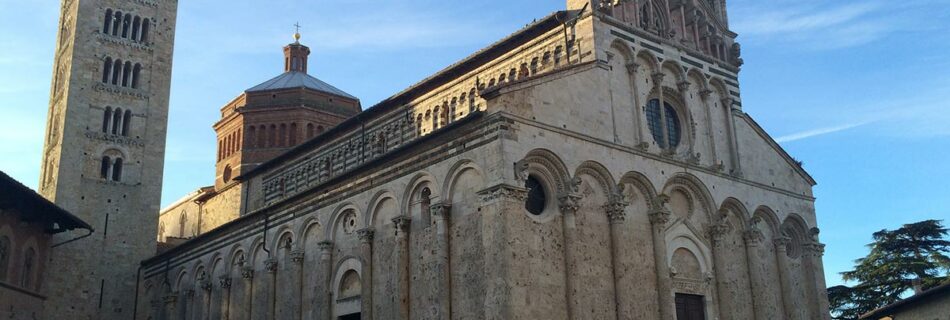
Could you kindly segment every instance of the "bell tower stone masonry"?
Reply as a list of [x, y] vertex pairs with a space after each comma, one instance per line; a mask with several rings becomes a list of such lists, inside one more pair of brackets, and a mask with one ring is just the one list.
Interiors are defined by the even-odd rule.
[[56, 236], [52, 242], [62, 244], [52, 249], [44, 287], [49, 294], [44, 309], [46, 319], [131, 319], [134, 311], [139, 262], [154, 255], [156, 249], [154, 240], [160, 203], [177, 7], [177, 0], [63, 0], [55, 56], [39, 190], [47, 198], [86, 221], [96, 229], [90, 234], [65, 232]]

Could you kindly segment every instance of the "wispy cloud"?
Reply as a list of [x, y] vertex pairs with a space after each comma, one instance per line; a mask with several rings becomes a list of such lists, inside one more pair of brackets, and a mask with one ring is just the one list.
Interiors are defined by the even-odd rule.
[[810, 138], [844, 131], [872, 123], [870, 122], [860, 122], [858, 123], [853, 123], [835, 126], [812, 129], [787, 135], [776, 138], [776, 142], [782, 143], [791, 142]]
[[731, 25], [740, 35], [746, 41], [793, 45], [818, 50], [843, 48], [866, 44], [880, 39], [897, 29], [897, 25], [881, 14], [887, 6], [883, 3], [872, 1], [835, 2], [830, 5], [826, 2], [802, 1], [780, 6], [758, 3], [743, 5], [734, 10], [731, 16], [736, 18]]

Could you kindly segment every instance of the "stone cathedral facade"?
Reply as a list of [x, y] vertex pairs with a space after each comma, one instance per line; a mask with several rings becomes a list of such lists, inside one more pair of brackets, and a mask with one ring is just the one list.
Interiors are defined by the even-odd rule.
[[178, 0], [62, 0], [45, 143], [39, 188], [42, 195], [90, 224], [95, 232], [74, 231], [54, 235], [52, 243], [66, 243], [50, 249], [43, 289], [49, 296], [45, 298], [43, 319], [128, 319], [133, 318], [140, 261], [154, 255], [155, 213], [159, 210], [162, 180], [173, 48]]
[[[357, 98], [307, 74], [309, 49], [297, 42], [285, 47], [285, 73], [245, 92], [221, 109], [215, 182], [164, 211], [160, 221], [130, 229], [189, 240], [144, 261], [132, 305], [122, 304], [141, 319], [829, 319], [812, 186], [816, 183], [743, 109], [737, 77], [742, 63], [723, 0], [567, 0], [567, 9], [548, 15], [362, 112]], [[169, 63], [171, 42], [157, 42], [146, 51], [116, 38], [117, 43], [87, 48], [88, 62], [80, 104], [72, 110], [85, 129], [69, 147], [116, 145], [118, 139], [95, 139], [101, 113], [139, 106], [113, 76], [124, 64], [113, 64], [111, 74], [95, 67], [118, 50], [124, 61], [149, 52], [155, 64], [142, 69], [150, 78], [148, 90], [167, 89], [162, 67]], [[130, 147], [120, 177], [130, 173], [144, 193], [160, 184], [148, 166], [162, 145], [151, 135], [139, 137], [142, 147]], [[83, 158], [88, 176], [114, 177], [114, 156], [88, 148]], [[132, 118], [164, 129], [164, 113], [153, 122], [151, 107], [162, 113], [158, 91], [147, 91], [147, 119]], [[116, 180], [75, 185], [104, 192], [86, 198], [125, 203], [104, 194]], [[113, 123], [100, 127], [112, 137], [126, 129]], [[170, 37], [173, 14], [156, 25]], [[153, 15], [170, 14], [171, 4], [159, 1]], [[126, 220], [138, 208], [120, 208]], [[130, 1], [129, 7], [147, 6], [150, 1]], [[145, 153], [139, 165], [135, 149]], [[64, 181], [88, 181], [83, 176]]]

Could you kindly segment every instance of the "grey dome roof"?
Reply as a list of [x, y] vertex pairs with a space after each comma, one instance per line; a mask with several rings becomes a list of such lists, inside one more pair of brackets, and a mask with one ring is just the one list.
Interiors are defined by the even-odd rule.
[[307, 74], [303, 72], [291, 71], [282, 74], [261, 84], [246, 90], [246, 92], [257, 92], [282, 89], [297, 88], [302, 87], [327, 93], [357, 100], [357, 98], [329, 84]]

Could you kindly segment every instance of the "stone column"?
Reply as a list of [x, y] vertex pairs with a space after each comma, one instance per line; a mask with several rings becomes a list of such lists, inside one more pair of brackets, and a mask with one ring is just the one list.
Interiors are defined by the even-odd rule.
[[767, 299], [769, 282], [766, 276], [762, 259], [759, 256], [758, 251], [764, 240], [763, 233], [754, 227], [744, 232], [743, 237], [746, 247], [747, 260], [750, 279], [750, 283], [753, 297], [753, 310], [756, 319], [769, 319], [769, 308]]
[[809, 294], [813, 300], [809, 302], [812, 306], [812, 319], [831, 320], [829, 310], [830, 308], [827, 294], [825, 278], [824, 278], [822, 257], [824, 252], [825, 245], [817, 242], [813, 242], [805, 245], [803, 258], [806, 264], [806, 270], [811, 270], [805, 273], [809, 275], [810, 281], [809, 286], [811, 290]]
[[790, 241], [790, 239], [786, 237], [779, 237], [773, 240], [775, 247], [776, 255], [781, 283], [781, 291], [785, 318], [789, 320], [796, 319], [795, 314], [796, 309], [794, 302], [794, 296], [792, 293], [792, 289], [794, 285], [792, 277], [792, 271], [787, 251], [787, 247]]
[[149, 319], [163, 320], [162, 315], [163, 303], [161, 299], [157, 298], [150, 300], [149, 305], [150, 309], [149, 312], [150, 314]]
[[728, 97], [725, 97], [720, 101], [725, 109], [725, 113], [728, 119], [727, 124], [730, 143], [730, 154], [733, 167], [733, 175], [738, 176], [742, 176], [742, 172], [738, 147], [735, 119], [737, 110], [733, 108], [734, 100]]
[[330, 283], [332, 275], [332, 269], [331, 265], [333, 242], [327, 241], [323, 241], [318, 244], [320, 249], [319, 272], [324, 273], [318, 277], [319, 282], [317, 285], [317, 293], [315, 296], [317, 300], [315, 305], [318, 309], [317, 314], [319, 315], [318, 319], [330, 319], [331, 315], [330, 308], [331, 307], [332, 291], [330, 287]]
[[241, 275], [244, 282], [244, 288], [243, 307], [242, 314], [240, 319], [251, 319], [253, 314], [253, 287], [254, 270], [252, 266], [243, 266], [241, 269]]
[[274, 319], [276, 316], [276, 300], [277, 296], [276, 287], [278, 265], [278, 261], [272, 257], [264, 261], [265, 270], [268, 275], [266, 281], [266, 287], [265, 287], [267, 306], [260, 306], [267, 308], [266, 319]]
[[644, 105], [641, 100], [637, 77], [640, 65], [635, 62], [631, 62], [626, 65], [633, 92], [634, 103], [633, 112], [634, 116], [633, 123], [635, 131], [635, 136], [636, 146], [638, 149], [645, 150], [648, 148], [649, 144], [646, 139], [648, 133], [644, 133], [645, 128], [642, 124], [643, 119], [642, 108]]
[[293, 267], [291, 274], [290, 284], [295, 287], [296, 291], [292, 296], [290, 305], [292, 306], [295, 319], [303, 319], [303, 304], [301, 300], [304, 295], [302, 290], [305, 286], [303, 279], [303, 264], [305, 256], [305, 252], [301, 249], [297, 249], [290, 252], [290, 257]]
[[360, 249], [363, 262], [362, 268], [361, 289], [361, 314], [362, 318], [372, 320], [373, 316], [372, 309], [373, 311], [373, 261], [372, 257], [373, 253], [373, 248], [374, 230], [371, 228], [357, 230], [358, 237], [360, 241]]
[[[718, 171], [723, 169], [719, 162], [716, 145], [716, 141], [712, 124], [713, 124], [711, 109], [709, 105], [709, 98], [712, 92], [710, 89], [703, 89], [699, 92], [705, 112], [706, 124], [706, 134], [708, 138], [708, 142], [710, 145], [710, 158], [713, 164], [713, 168]], [[727, 118], [728, 114], [726, 114]]]
[[573, 296], [573, 280], [572, 276], [576, 271], [575, 262], [574, 246], [576, 242], [576, 213], [579, 208], [579, 204], [580, 196], [573, 194], [564, 194], [559, 197], [559, 206], [562, 216], [563, 227], [564, 255], [565, 268], [564, 272], [565, 284], [565, 296], [567, 315], [566, 319], [573, 319], [575, 300]]
[[393, 260], [396, 264], [395, 273], [396, 271], [396, 287], [395, 292], [397, 296], [396, 299], [397, 312], [393, 315], [393, 319], [400, 320], [409, 320], [409, 280], [410, 276], [409, 255], [409, 235], [411, 220], [408, 216], [399, 216], [392, 219], [395, 226], [396, 232], [395, 236], [396, 242], [395, 255]]
[[[513, 288], [517, 285], [509, 281], [513, 269], [512, 265], [520, 261], [512, 261], [515, 256], [508, 242], [512, 220], [523, 218], [518, 216], [524, 209], [524, 202], [527, 198], [527, 192], [525, 188], [505, 183], [501, 183], [489, 187], [478, 192], [482, 207], [481, 214], [482, 245], [485, 249], [485, 278], [486, 294], [484, 315], [479, 317], [486, 319], [507, 319], [518, 318], [513, 307], [514, 297]], [[527, 175], [523, 175], [523, 179], [527, 179]]]
[[230, 277], [226, 276], [221, 276], [219, 279], [219, 285], [222, 291], [221, 294], [221, 302], [220, 309], [221, 319], [230, 319], [229, 310], [230, 312], [230, 305], [231, 289], [232, 281]]
[[649, 215], [652, 228], [653, 249], [657, 280], [657, 289], [660, 318], [662, 320], [673, 320], [675, 315], [674, 305], [675, 305], [670, 268], [668, 262], [667, 244], [665, 236], [666, 228], [672, 215], [666, 204], [669, 200], [668, 196], [662, 195], [655, 200], [654, 207]]
[[438, 263], [436, 268], [439, 279], [440, 300], [439, 303], [439, 313], [443, 319], [451, 319], [451, 284], [449, 258], [450, 254], [449, 237], [449, 217], [451, 209], [451, 205], [443, 203], [439, 203], [431, 206], [430, 211], [435, 220], [436, 228], [436, 246]]
[[668, 132], [666, 125], [665, 98], [663, 90], [662, 83], [665, 77], [665, 74], [661, 72], [656, 72], [651, 75], [654, 82], [654, 91], [656, 92], [659, 105], [659, 114], [661, 121], [661, 141], [657, 141], [660, 144], [664, 154], [668, 154], [667, 150], [670, 150], [669, 145], [669, 138], [666, 133]]
[[[695, 139], [687, 138], [697, 136], [693, 134], [695, 122], [690, 112], [680, 113], [685, 126], [683, 128], [682, 132], [687, 134], [681, 134], [681, 144], [685, 137], [688, 139], [688, 162], [695, 165], [698, 165], [698, 158], [695, 152], [695, 147], [696, 143]], [[688, 101], [687, 97], [688, 97], [687, 93], [691, 84], [687, 81], [681, 81], [677, 83], [677, 88], [679, 92], [679, 98], [684, 102]], [[664, 107], [661, 106], [661, 112], [665, 114]]]
[[186, 305], [184, 310], [180, 319], [193, 319], [194, 315], [194, 308], [196, 293], [195, 289], [187, 289], [182, 292], [183, 299]]
[[162, 296], [163, 307], [163, 311], [160, 319], [169, 319], [169, 320], [174, 318], [176, 314], [176, 305], [179, 299], [177, 293], [170, 293]]
[[625, 209], [629, 204], [621, 200], [619, 196], [604, 206], [604, 209], [609, 221], [610, 254], [613, 277], [614, 307], [618, 319], [629, 320], [633, 312], [632, 307], [621, 303], [621, 297], [626, 297], [631, 295], [621, 283], [621, 278], [623, 270], [621, 262], [624, 256], [623, 244], [622, 236], [624, 231], [623, 226], [625, 219]]
[[729, 293], [726, 268], [726, 265], [730, 263], [725, 256], [727, 248], [724, 238], [730, 233], [730, 227], [723, 221], [710, 226], [708, 231], [712, 244], [712, 250], [716, 284], [716, 291], [718, 298], [718, 308], [720, 312], [720, 319], [734, 319], [735, 317], [733, 310], [738, 307], [735, 302], [733, 295]]
[[213, 285], [211, 279], [207, 279], [211, 276], [205, 275], [199, 276], [199, 286], [201, 290], [202, 296], [201, 302], [202, 306], [202, 311], [200, 315], [200, 319], [207, 320], [212, 318]]

